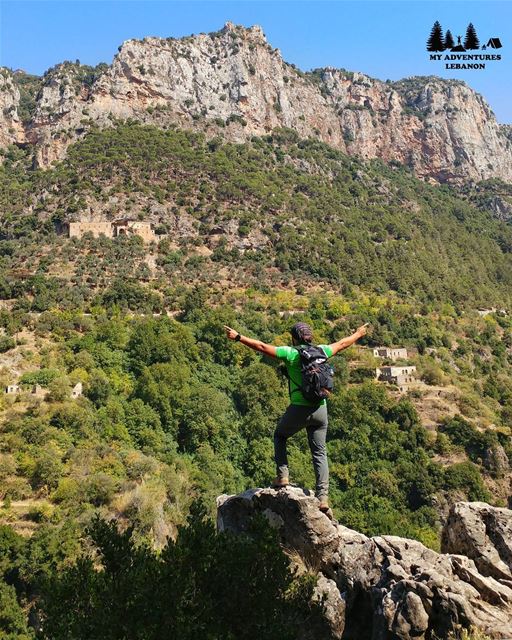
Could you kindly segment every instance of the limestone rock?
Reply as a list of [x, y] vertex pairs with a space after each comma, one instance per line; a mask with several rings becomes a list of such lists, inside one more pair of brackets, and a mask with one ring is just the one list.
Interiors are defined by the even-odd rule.
[[[505, 574], [502, 565], [494, 575], [489, 571], [484, 573], [469, 556], [451, 553], [437, 553], [414, 540], [387, 535], [370, 538], [331, 520], [319, 511], [317, 499], [300, 489], [288, 487], [277, 491], [272, 489], [254, 489], [236, 496], [219, 496], [218, 501], [218, 531], [245, 532], [252, 516], [258, 513], [264, 514], [278, 531], [284, 548], [294, 557], [298, 555], [306, 567], [319, 576], [317, 594], [325, 593], [324, 610], [333, 637], [359, 638], [357, 640], [426, 639], [434, 636], [444, 638], [460, 625], [464, 627], [475, 626], [493, 638], [510, 640], [512, 625], [512, 582], [498, 577]], [[512, 512], [480, 504], [480, 509], [486, 508], [490, 522], [495, 523], [501, 536], [505, 536], [512, 525]]]
[[0, 68], [0, 147], [3, 148], [17, 142], [23, 143], [25, 139], [23, 127], [18, 114], [18, 109], [20, 101], [20, 93], [14, 82], [14, 76], [10, 71], [4, 68]]
[[499, 195], [494, 195], [490, 200], [488, 204], [489, 208], [494, 212], [496, 218], [501, 220], [508, 221], [512, 219], [512, 202], [503, 197]]
[[493, 507], [481, 502], [457, 502], [452, 506], [442, 534], [442, 548], [443, 552], [464, 554], [473, 560], [480, 573], [485, 576], [490, 576], [503, 581], [512, 588], [512, 510]]
[[313, 596], [313, 601], [318, 603], [322, 606], [324, 617], [333, 638], [337, 640], [343, 637], [345, 618], [345, 601], [337, 586], [335, 581], [320, 575]]
[[[130, 118], [164, 127], [172, 124], [202, 131], [210, 138], [220, 134], [227, 140], [242, 142], [254, 135], [265, 135], [277, 126], [293, 129], [302, 137], [315, 137], [344, 152], [368, 159], [376, 157], [408, 165], [421, 177], [439, 182], [477, 180], [494, 177], [512, 181], [512, 138], [508, 127], [499, 125], [486, 101], [461, 81], [432, 77], [408, 78], [399, 82], [382, 82], [357, 72], [353, 73], [329, 67], [305, 73], [283, 60], [278, 49], [271, 47], [259, 25], [247, 28], [228, 22], [221, 30], [177, 39], [152, 37], [124, 42], [112, 63], [91, 85], [81, 84], [78, 69], [63, 64], [46, 75], [37, 99], [36, 111], [30, 124], [12, 126], [16, 115], [0, 118], [0, 144], [27, 139], [36, 146], [38, 164], [45, 166], [64, 156], [68, 145], [85, 134], [90, 126], [110, 127], [113, 120]], [[19, 98], [10, 87], [5, 97], [7, 114]]]
[[486, 468], [495, 478], [502, 477], [507, 473], [510, 467], [509, 460], [505, 450], [501, 444], [497, 443], [489, 447], [485, 452], [483, 463]]

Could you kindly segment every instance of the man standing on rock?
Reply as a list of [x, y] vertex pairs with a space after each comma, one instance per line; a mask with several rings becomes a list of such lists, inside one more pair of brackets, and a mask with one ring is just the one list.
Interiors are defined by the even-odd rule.
[[[228, 338], [239, 342], [263, 354], [285, 361], [289, 382], [290, 404], [281, 418], [274, 433], [274, 447], [277, 475], [272, 484], [275, 488], [287, 486], [289, 482], [289, 477], [286, 444], [289, 437], [306, 426], [316, 479], [316, 495], [320, 502], [319, 508], [326, 513], [329, 509], [328, 499], [329, 473], [326, 449], [326, 437], [328, 422], [326, 399], [316, 403], [305, 398], [301, 390], [302, 375], [300, 354], [297, 347], [311, 345], [313, 341], [312, 329], [307, 323], [299, 322], [291, 328], [292, 346], [274, 346], [242, 335], [228, 326], [224, 326]], [[351, 335], [329, 345], [318, 345], [328, 358], [349, 347], [366, 334], [366, 325], [362, 325]]]

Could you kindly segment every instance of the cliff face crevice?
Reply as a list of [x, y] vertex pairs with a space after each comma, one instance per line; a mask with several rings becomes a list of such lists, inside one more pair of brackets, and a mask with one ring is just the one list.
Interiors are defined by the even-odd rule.
[[437, 553], [415, 540], [386, 535], [371, 538], [331, 520], [319, 511], [317, 499], [300, 489], [290, 487], [278, 491], [271, 489], [255, 489], [236, 496], [219, 496], [218, 501], [218, 531], [245, 532], [255, 514], [263, 514], [278, 532], [283, 546], [292, 558], [299, 558], [307, 569], [317, 574], [316, 598], [323, 602], [323, 611], [334, 638], [355, 638], [359, 640], [416, 639], [443, 638], [463, 627], [476, 627], [493, 638], [510, 640], [512, 625], [512, 590], [510, 552], [512, 548], [512, 510], [495, 508], [483, 503], [457, 503], [452, 506], [443, 534], [443, 553]]
[[406, 79], [395, 83], [378, 81], [363, 74], [329, 67], [305, 73], [283, 60], [278, 49], [271, 48], [259, 26], [245, 28], [228, 22], [220, 31], [177, 39], [148, 38], [124, 42], [109, 68], [90, 85], [80, 84], [80, 75], [74, 65], [64, 64], [48, 73], [38, 94], [31, 120], [21, 124], [17, 113], [20, 97], [11, 73], [4, 68], [1, 72], [0, 144], [23, 143], [27, 140], [37, 146], [37, 160], [42, 167], [64, 156], [68, 145], [86, 132], [92, 125], [109, 126], [114, 118], [130, 118], [160, 126], [178, 125], [204, 131], [209, 138], [220, 134], [228, 140], [242, 142], [254, 135], [264, 135], [276, 127], [291, 127], [302, 137], [316, 137], [342, 151], [365, 158], [380, 158], [409, 165], [419, 177], [442, 182], [477, 180], [494, 177], [512, 181], [512, 143], [505, 127], [499, 125], [486, 101], [462, 82], [431, 77]]

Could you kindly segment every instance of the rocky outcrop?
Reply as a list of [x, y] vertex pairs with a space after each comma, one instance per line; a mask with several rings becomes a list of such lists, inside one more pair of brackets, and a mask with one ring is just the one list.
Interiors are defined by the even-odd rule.
[[[446, 638], [451, 631], [474, 626], [494, 638], [510, 640], [512, 627], [512, 584], [507, 577], [502, 549], [495, 556], [476, 534], [476, 542], [463, 545], [469, 552], [473, 547], [480, 563], [456, 550], [456, 540], [467, 540], [472, 535], [452, 537], [451, 552], [439, 554], [414, 540], [385, 535], [370, 538], [331, 520], [319, 510], [317, 499], [297, 487], [282, 490], [254, 489], [236, 496], [219, 496], [218, 501], [218, 531], [245, 532], [254, 514], [263, 514], [278, 531], [283, 545], [296, 563], [298, 557], [304, 568], [318, 575], [316, 598], [322, 602], [333, 638], [356, 638], [360, 640], [399, 640], [437, 638]], [[486, 513], [488, 526], [498, 522], [494, 542], [498, 536], [509, 536], [512, 523], [512, 511], [497, 509], [478, 503], [459, 503], [458, 513]], [[488, 568], [496, 559], [501, 561], [494, 573]], [[471, 527], [469, 519], [465, 516], [467, 527]]]
[[496, 218], [504, 221], [508, 221], [512, 219], [512, 202], [506, 198], [496, 195], [491, 198], [488, 204], [489, 209], [494, 212]]
[[23, 127], [18, 114], [18, 109], [20, 101], [20, 92], [14, 82], [13, 74], [6, 69], [0, 68], [0, 148], [4, 148], [15, 143], [23, 143], [25, 140], [25, 135]]
[[[37, 147], [37, 159], [42, 166], [64, 156], [68, 144], [87, 132], [91, 125], [109, 126], [115, 118], [134, 118], [142, 122], [166, 126], [173, 124], [204, 131], [209, 137], [221, 133], [226, 139], [241, 142], [253, 136], [267, 133], [278, 127], [292, 128], [302, 137], [313, 136], [349, 154], [398, 162], [411, 166], [418, 176], [439, 181], [464, 181], [495, 177], [512, 181], [512, 142], [507, 128], [498, 125], [492, 111], [482, 98], [462, 82], [431, 77], [407, 79], [397, 83], [379, 81], [357, 72], [353, 73], [330, 67], [305, 73], [283, 60], [278, 49], [271, 47], [259, 25], [246, 28], [228, 22], [220, 31], [177, 39], [149, 38], [124, 42], [110, 67], [90, 84], [81, 83], [80, 69], [68, 64], [59, 66], [46, 75], [32, 119], [24, 128], [10, 135], [25, 137]], [[0, 140], [8, 140], [4, 128], [10, 124], [1, 122]]]
[[477, 502], [470, 503], [464, 502], [457, 502], [451, 508], [442, 535], [442, 551], [448, 553], [461, 553], [472, 559], [480, 573], [485, 576], [492, 576], [512, 588], [512, 513], [509, 509], [492, 507], [485, 503]]

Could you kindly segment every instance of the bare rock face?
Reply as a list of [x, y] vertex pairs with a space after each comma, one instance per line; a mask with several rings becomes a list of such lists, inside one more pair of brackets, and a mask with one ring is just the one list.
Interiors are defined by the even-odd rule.
[[315, 137], [344, 152], [368, 159], [376, 157], [409, 165], [418, 176], [440, 182], [476, 180], [493, 177], [512, 180], [512, 141], [509, 128], [499, 125], [487, 103], [463, 82], [432, 77], [407, 79], [395, 83], [378, 81], [358, 72], [354, 73], [330, 67], [305, 73], [283, 60], [278, 49], [271, 47], [259, 25], [247, 28], [227, 22], [220, 31], [181, 38], [148, 38], [123, 42], [111, 66], [90, 85], [80, 83], [79, 70], [63, 64], [48, 73], [37, 99], [37, 106], [31, 122], [23, 129], [13, 128], [10, 122], [0, 120], [0, 143], [10, 141], [6, 130], [19, 141], [26, 138], [36, 146], [38, 164], [45, 166], [64, 156], [68, 145], [85, 134], [91, 126], [111, 126], [113, 120], [130, 118], [164, 127], [171, 124], [204, 131], [208, 137], [220, 134], [227, 140], [242, 142], [254, 135], [263, 135], [278, 127], [292, 128], [302, 137]]
[[488, 448], [485, 452], [483, 462], [485, 467], [492, 473], [494, 477], [504, 477], [510, 468], [510, 463], [506, 452], [502, 445], [497, 443]]
[[508, 221], [512, 219], [512, 203], [508, 200], [500, 196], [496, 195], [491, 200], [489, 204], [490, 208], [494, 213], [496, 218], [501, 220]]
[[20, 143], [24, 142], [24, 131], [18, 113], [18, 108], [20, 101], [20, 93], [13, 80], [13, 74], [6, 69], [0, 68], [0, 148], [4, 148], [16, 142]]
[[449, 553], [462, 553], [472, 559], [481, 574], [494, 577], [512, 588], [512, 510], [492, 507], [485, 503], [477, 502], [456, 502], [451, 508], [442, 535], [442, 551]]
[[[236, 496], [219, 496], [218, 501], [218, 531], [245, 532], [254, 514], [263, 514], [278, 531], [284, 548], [293, 557], [299, 556], [305, 567], [319, 575], [316, 598], [324, 601], [325, 616], [334, 638], [356, 638], [360, 640], [425, 639], [435, 637], [444, 638], [457, 628], [475, 626], [493, 638], [510, 640], [512, 627], [512, 581], [500, 577], [507, 574], [501, 564], [497, 572], [479, 570], [473, 559], [455, 552], [439, 554], [416, 541], [395, 536], [378, 536], [371, 538], [345, 527], [319, 512], [317, 499], [300, 489], [290, 487], [278, 491], [271, 489], [254, 489]], [[503, 536], [508, 531], [509, 545], [512, 512], [480, 504], [488, 515], [495, 511], [494, 517]], [[473, 503], [458, 503], [471, 509]]]

